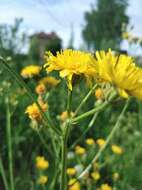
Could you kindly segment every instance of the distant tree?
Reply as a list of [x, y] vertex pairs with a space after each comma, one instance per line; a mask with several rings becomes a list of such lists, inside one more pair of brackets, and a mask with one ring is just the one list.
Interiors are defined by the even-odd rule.
[[121, 32], [122, 23], [124, 23], [128, 24], [129, 20], [128, 15], [127, 17], [126, 12], [127, 4], [128, 6], [127, 0], [98, 0], [96, 8], [92, 5], [91, 7], [91, 11], [85, 13], [85, 22], [86, 20], [85, 26], [82, 33], [83, 33], [83, 37], [88, 47], [88, 49], [109, 49], [107, 48], [119, 49], [122, 38], [122, 30]]

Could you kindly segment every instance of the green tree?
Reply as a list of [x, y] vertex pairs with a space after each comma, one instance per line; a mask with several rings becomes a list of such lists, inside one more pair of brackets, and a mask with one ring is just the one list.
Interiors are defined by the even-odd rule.
[[99, 49], [97, 50], [104, 49], [112, 48], [115, 49], [119, 49], [122, 38], [122, 30], [121, 32], [122, 23], [124, 23], [128, 24], [129, 20], [129, 19], [125, 12], [126, 12], [127, 4], [128, 6], [127, 0], [98, 0], [96, 8], [92, 5], [91, 7], [91, 11], [85, 13], [85, 22], [86, 20], [85, 26], [82, 33], [83, 33], [83, 37], [88, 47], [88, 49]]

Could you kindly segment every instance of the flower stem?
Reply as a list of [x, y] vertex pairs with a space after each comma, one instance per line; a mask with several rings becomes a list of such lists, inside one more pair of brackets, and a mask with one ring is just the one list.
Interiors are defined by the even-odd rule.
[[3, 164], [1, 157], [0, 158], [0, 173], [2, 177], [5, 189], [5, 190], [9, 190], [9, 187], [6, 176]]
[[71, 125], [70, 121], [71, 113], [71, 105], [72, 93], [69, 89], [68, 92], [68, 98], [67, 105], [68, 119], [67, 123], [63, 132], [62, 143], [62, 148], [61, 146], [62, 152], [62, 162], [61, 175], [61, 179], [60, 190], [67, 190], [67, 176], [66, 172], [67, 166], [67, 148], [68, 148], [67, 146], [68, 138], [70, 130]]
[[78, 107], [75, 112], [74, 115], [77, 115], [80, 110], [82, 107], [86, 102], [95, 89], [97, 86], [97, 84], [95, 84], [87, 94], [83, 99]]
[[7, 120], [6, 127], [7, 135], [8, 151], [9, 168], [10, 184], [11, 190], [14, 190], [14, 184], [13, 169], [13, 164], [12, 149], [12, 145], [11, 130], [11, 125], [10, 118], [11, 118], [9, 105], [8, 98], [6, 100], [6, 116]]
[[130, 98], [126, 103], [122, 111], [119, 116], [115, 125], [107, 138], [104, 145], [100, 148], [98, 152], [95, 156], [91, 162], [79, 176], [77, 179], [79, 180], [80, 179], [91, 169], [93, 163], [96, 162], [101, 155], [102, 153], [105, 149], [114, 135], [117, 130], [118, 130], [121, 125], [121, 122], [125, 112], [129, 104], [130, 100]]
[[84, 130], [80, 137], [71, 145], [70, 149], [73, 149], [85, 135], [91, 128], [93, 125], [99, 113], [100, 112], [96, 112], [89, 123], [88, 127]]
[[72, 123], [75, 123], [93, 114], [94, 114], [99, 111], [103, 110], [109, 103], [108, 102], [104, 102], [104, 103], [100, 105], [85, 113], [79, 116], [72, 119]]
[[95, 113], [100, 111], [104, 109], [111, 101], [112, 100], [113, 100], [116, 95], [116, 92], [112, 93], [112, 94], [108, 100], [108, 101], [103, 102], [103, 103], [89, 111], [79, 116], [74, 118], [71, 120], [73, 124], [74, 123], [75, 123], [93, 114], [95, 114]]

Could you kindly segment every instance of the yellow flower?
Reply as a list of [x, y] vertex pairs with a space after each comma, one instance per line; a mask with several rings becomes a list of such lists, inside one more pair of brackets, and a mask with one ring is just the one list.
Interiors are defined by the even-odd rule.
[[98, 52], [97, 50], [96, 55], [96, 59], [94, 59], [94, 63], [97, 73], [97, 77], [100, 82], [108, 82], [114, 85], [118, 90], [119, 94], [125, 98], [128, 98], [129, 94], [130, 95], [134, 96], [140, 99], [142, 99], [142, 69], [141, 69], [135, 65], [133, 60], [132, 57], [125, 55], [114, 55], [110, 50], [107, 52], [102, 51]]
[[[68, 118], [68, 113], [69, 112], [65, 111], [61, 113], [60, 118], [63, 122], [64, 121]], [[71, 116], [75, 115], [73, 114], [75, 113], [71, 112]]]
[[120, 177], [119, 173], [115, 172], [112, 177], [113, 177], [113, 180], [116, 181], [120, 178]]
[[85, 148], [82, 147], [78, 145], [75, 147], [75, 153], [79, 155], [81, 155], [85, 154], [86, 151]]
[[85, 142], [86, 142], [87, 145], [94, 145], [95, 143], [94, 139], [92, 138], [87, 138]]
[[[69, 186], [69, 190], [80, 190], [81, 189], [80, 184], [78, 181], [77, 182], [75, 178], [71, 179], [70, 179], [68, 184]], [[76, 182], [75, 183], [75, 181], [76, 181]], [[73, 184], [73, 185], [72, 186], [72, 184]]]
[[[41, 118], [41, 114], [40, 111], [36, 103], [32, 103], [34, 104], [28, 106], [26, 109], [25, 114], [26, 112], [29, 116], [29, 118], [37, 120], [41, 120], [42, 116]], [[47, 103], [40, 103], [42, 102], [39, 103], [43, 112], [46, 112], [48, 108], [48, 107]]]
[[26, 66], [26, 67], [22, 69], [21, 73], [22, 77], [26, 78], [30, 78], [34, 76], [39, 75], [41, 68], [40, 66], [34, 65], [28, 65], [30, 66]]
[[40, 84], [44, 84], [45, 86], [54, 87], [58, 85], [60, 81], [61, 80], [58, 80], [55, 78], [51, 76], [49, 76], [42, 78], [39, 82]]
[[112, 187], [107, 184], [102, 184], [100, 188], [100, 190], [112, 190]]
[[36, 90], [36, 93], [40, 95], [45, 93], [46, 89], [44, 84], [38, 84], [36, 87], [35, 92]]
[[82, 75], [90, 82], [91, 79], [94, 78], [95, 70], [94, 65], [91, 60], [92, 56], [91, 54], [82, 52], [80, 51], [68, 49], [65, 50], [60, 52], [57, 52], [57, 56], [54, 56], [52, 53], [48, 52], [45, 57], [47, 63], [45, 65], [47, 72], [50, 72], [54, 70], [59, 71], [60, 75], [60, 77], [68, 79], [67, 80], [69, 89], [72, 90], [72, 86], [74, 77], [76, 76], [80, 76]]
[[116, 145], [112, 145], [112, 147], [111, 148], [114, 153], [120, 155], [123, 153], [123, 149], [120, 147]]
[[36, 159], [36, 167], [37, 169], [44, 170], [48, 168], [49, 166], [49, 164], [47, 160], [42, 156], [37, 156]]
[[97, 88], [99, 89], [96, 89], [95, 94], [96, 98], [98, 99], [102, 99], [104, 96], [103, 90], [101, 88]]
[[101, 147], [104, 145], [105, 141], [104, 139], [100, 138], [98, 139], [96, 140], [98, 141], [96, 141], [100, 148]]
[[92, 178], [96, 181], [98, 181], [100, 178], [101, 177], [99, 172], [96, 171], [91, 173]]
[[48, 178], [48, 177], [43, 175], [39, 177], [37, 181], [39, 183], [37, 184], [44, 185], [46, 182], [47, 184]]
[[74, 168], [67, 168], [67, 174], [70, 176], [72, 176], [76, 174], [76, 169]]

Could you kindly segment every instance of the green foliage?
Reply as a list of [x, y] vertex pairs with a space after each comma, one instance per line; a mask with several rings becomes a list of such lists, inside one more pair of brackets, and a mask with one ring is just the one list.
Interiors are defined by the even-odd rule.
[[121, 40], [122, 40], [122, 30], [121, 32], [122, 23], [126, 23], [127, 24], [129, 20], [128, 17], [125, 12], [127, 7], [127, 0], [98, 0], [96, 9], [94, 6], [91, 7], [91, 11], [85, 13], [85, 22], [86, 20], [85, 26], [83, 30], [83, 37], [89, 49], [92, 48], [97, 50], [104, 49], [112, 48], [113, 49], [119, 49]]

